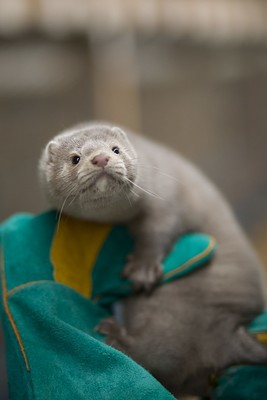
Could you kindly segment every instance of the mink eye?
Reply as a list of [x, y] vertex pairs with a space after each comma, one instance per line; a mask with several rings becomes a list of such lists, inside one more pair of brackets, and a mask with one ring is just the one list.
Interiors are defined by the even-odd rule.
[[73, 165], [77, 165], [78, 164], [80, 160], [80, 156], [76, 155], [74, 156], [73, 156], [71, 160]]
[[115, 146], [115, 147], [112, 148], [112, 150], [115, 154], [119, 154], [120, 153], [120, 149], [119, 148]]

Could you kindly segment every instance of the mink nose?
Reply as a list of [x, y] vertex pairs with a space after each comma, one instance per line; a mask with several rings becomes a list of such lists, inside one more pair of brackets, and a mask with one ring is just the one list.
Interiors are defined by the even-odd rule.
[[96, 155], [91, 161], [92, 164], [97, 166], [100, 167], [104, 167], [108, 164], [110, 157], [104, 154], [98, 154], [100, 155]]

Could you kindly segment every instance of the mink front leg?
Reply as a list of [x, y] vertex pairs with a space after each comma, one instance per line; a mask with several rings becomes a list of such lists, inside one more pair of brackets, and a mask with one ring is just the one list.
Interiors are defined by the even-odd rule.
[[150, 210], [149, 215], [144, 215], [131, 223], [130, 228], [136, 241], [134, 252], [129, 255], [127, 263], [123, 271], [123, 276], [131, 280], [136, 291], [142, 290], [142, 289], [148, 292], [158, 283], [162, 275], [162, 263], [177, 238], [182, 231], [181, 226], [175, 214], [170, 215], [171, 213], [164, 210], [157, 210], [157, 213]]
[[129, 279], [133, 282], [134, 290], [138, 291], [142, 289], [149, 291], [155, 286], [162, 276], [162, 262], [166, 253], [165, 246], [163, 245], [164, 241], [160, 234], [159, 236], [151, 234], [146, 237], [139, 237], [137, 240], [134, 252], [128, 256], [128, 260], [123, 272], [123, 276]]

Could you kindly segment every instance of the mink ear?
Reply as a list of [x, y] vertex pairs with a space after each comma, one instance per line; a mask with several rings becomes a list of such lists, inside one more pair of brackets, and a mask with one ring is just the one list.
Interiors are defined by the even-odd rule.
[[52, 140], [47, 145], [45, 150], [45, 154], [46, 156], [47, 162], [54, 162], [57, 148], [58, 148], [58, 143], [56, 141]]
[[121, 137], [125, 138], [127, 137], [125, 132], [120, 128], [115, 126], [116, 127], [113, 127], [111, 128], [111, 132], [121, 136]]

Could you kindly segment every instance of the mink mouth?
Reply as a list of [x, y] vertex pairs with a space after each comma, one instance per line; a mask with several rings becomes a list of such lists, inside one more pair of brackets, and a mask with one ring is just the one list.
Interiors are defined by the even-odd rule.
[[98, 182], [105, 178], [109, 181], [117, 182], [117, 184], [121, 184], [122, 182], [121, 176], [116, 173], [113, 173], [109, 171], [105, 170], [95, 174], [95, 176], [93, 176], [91, 181], [86, 187], [82, 188], [80, 192], [83, 193], [83, 194], [97, 186]]
[[98, 181], [96, 180], [103, 178], [101, 177], [106, 177], [114, 179], [113, 175], [108, 171], [104, 170], [97, 174], [96, 178], [95, 176], [95, 181]]

